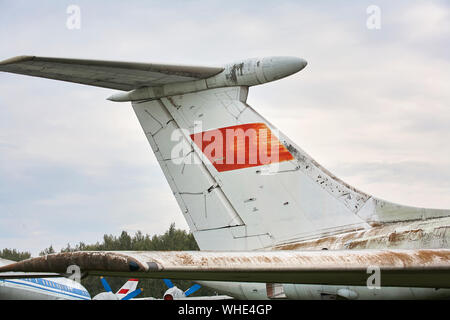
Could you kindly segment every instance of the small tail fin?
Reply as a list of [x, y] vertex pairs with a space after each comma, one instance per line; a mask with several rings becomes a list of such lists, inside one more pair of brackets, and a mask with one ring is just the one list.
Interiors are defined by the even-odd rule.
[[119, 300], [123, 299], [125, 296], [132, 292], [136, 290], [139, 280], [137, 279], [130, 279], [116, 292], [116, 296], [117, 296]]

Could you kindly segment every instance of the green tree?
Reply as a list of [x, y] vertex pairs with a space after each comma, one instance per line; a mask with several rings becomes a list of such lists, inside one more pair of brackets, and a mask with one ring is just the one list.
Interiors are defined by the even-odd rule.
[[29, 252], [20, 252], [15, 249], [6, 249], [6, 248], [0, 251], [0, 257], [4, 259], [15, 261], [19, 261], [27, 259], [31, 257], [31, 253]]
[[41, 256], [43, 256], [49, 254], [55, 253], [55, 251], [53, 247], [52, 246], [51, 244], [50, 247], [45, 249], [38, 254]]

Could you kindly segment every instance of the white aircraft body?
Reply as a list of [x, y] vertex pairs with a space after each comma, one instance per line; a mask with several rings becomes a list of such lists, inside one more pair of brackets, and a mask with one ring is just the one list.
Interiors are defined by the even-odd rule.
[[[43, 278], [38, 275], [32, 274], [22, 274], [16, 278], [13, 278], [14, 274], [7, 278], [0, 279], [0, 300], [90, 300], [91, 298], [89, 292], [78, 282], [62, 277]], [[14, 263], [16, 262], [0, 258], [0, 267]]]
[[[36, 271], [63, 272], [68, 264], [78, 264], [85, 273], [96, 274], [179, 279], [198, 279], [202, 284], [225, 292], [237, 298], [260, 299], [414, 299], [450, 297], [450, 211], [410, 207], [388, 202], [365, 193], [343, 182], [324, 168], [256, 111], [246, 103], [249, 87], [280, 79], [302, 70], [307, 64], [305, 60], [292, 57], [272, 57], [248, 59], [218, 67], [205, 67], [22, 56], [0, 62], [0, 71], [22, 74], [120, 90], [123, 91], [108, 98], [112, 101], [130, 102], [184, 216], [201, 250], [197, 252], [82, 252], [56, 254], [29, 260], [2, 269], [6, 271]], [[372, 270], [380, 275], [380, 286], [368, 286]]]

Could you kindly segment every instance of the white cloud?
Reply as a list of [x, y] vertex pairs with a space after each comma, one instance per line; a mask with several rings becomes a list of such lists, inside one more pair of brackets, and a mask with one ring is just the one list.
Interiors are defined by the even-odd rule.
[[410, 41], [427, 41], [431, 38], [437, 38], [448, 39], [450, 32], [450, 8], [447, 7], [436, 2], [428, 1], [424, 1], [422, 2], [416, 3], [407, 8], [404, 13], [400, 15], [399, 20], [405, 27], [407, 31], [407, 36]]

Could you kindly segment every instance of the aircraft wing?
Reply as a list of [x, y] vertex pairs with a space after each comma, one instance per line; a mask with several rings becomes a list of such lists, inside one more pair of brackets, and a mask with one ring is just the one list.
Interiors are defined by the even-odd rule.
[[0, 275], [0, 279], [13, 279], [34, 278], [56, 278], [54, 277], [60, 278], [61, 274], [57, 273], [41, 272], [1, 272]]
[[[40, 278], [61, 277], [61, 275], [57, 273], [39, 272], [40, 273], [10, 272], [2, 272], [4, 273], [0, 273], [0, 279], [9, 279], [30, 278]], [[9, 260], [1, 258], [0, 259], [0, 266], [5, 266], [16, 263], [16, 261]]]
[[119, 90], [128, 91], [142, 87], [163, 85], [169, 83], [188, 81], [208, 78], [223, 71], [223, 68], [197, 66], [175, 65], [161, 64], [92, 60], [61, 58], [40, 57], [34, 56], [18, 56], [0, 62], [0, 71], [27, 75], [77, 83]]
[[91, 251], [53, 254], [41, 257], [33, 258], [0, 268], [0, 272], [7, 271], [38, 272], [51, 272], [64, 273], [69, 265], [78, 265], [82, 271], [93, 275], [150, 278], [193, 279], [197, 280], [278, 283], [287, 283], [366, 286], [368, 278], [371, 276], [373, 268], [379, 268], [381, 285], [387, 287], [415, 287], [450, 288], [450, 249], [418, 249], [416, 250], [345, 250], [335, 251], [331, 250], [311, 251], [238, 251], [234, 252], [206, 251], [153, 251], [135, 252], [121, 251], [107, 252]]

